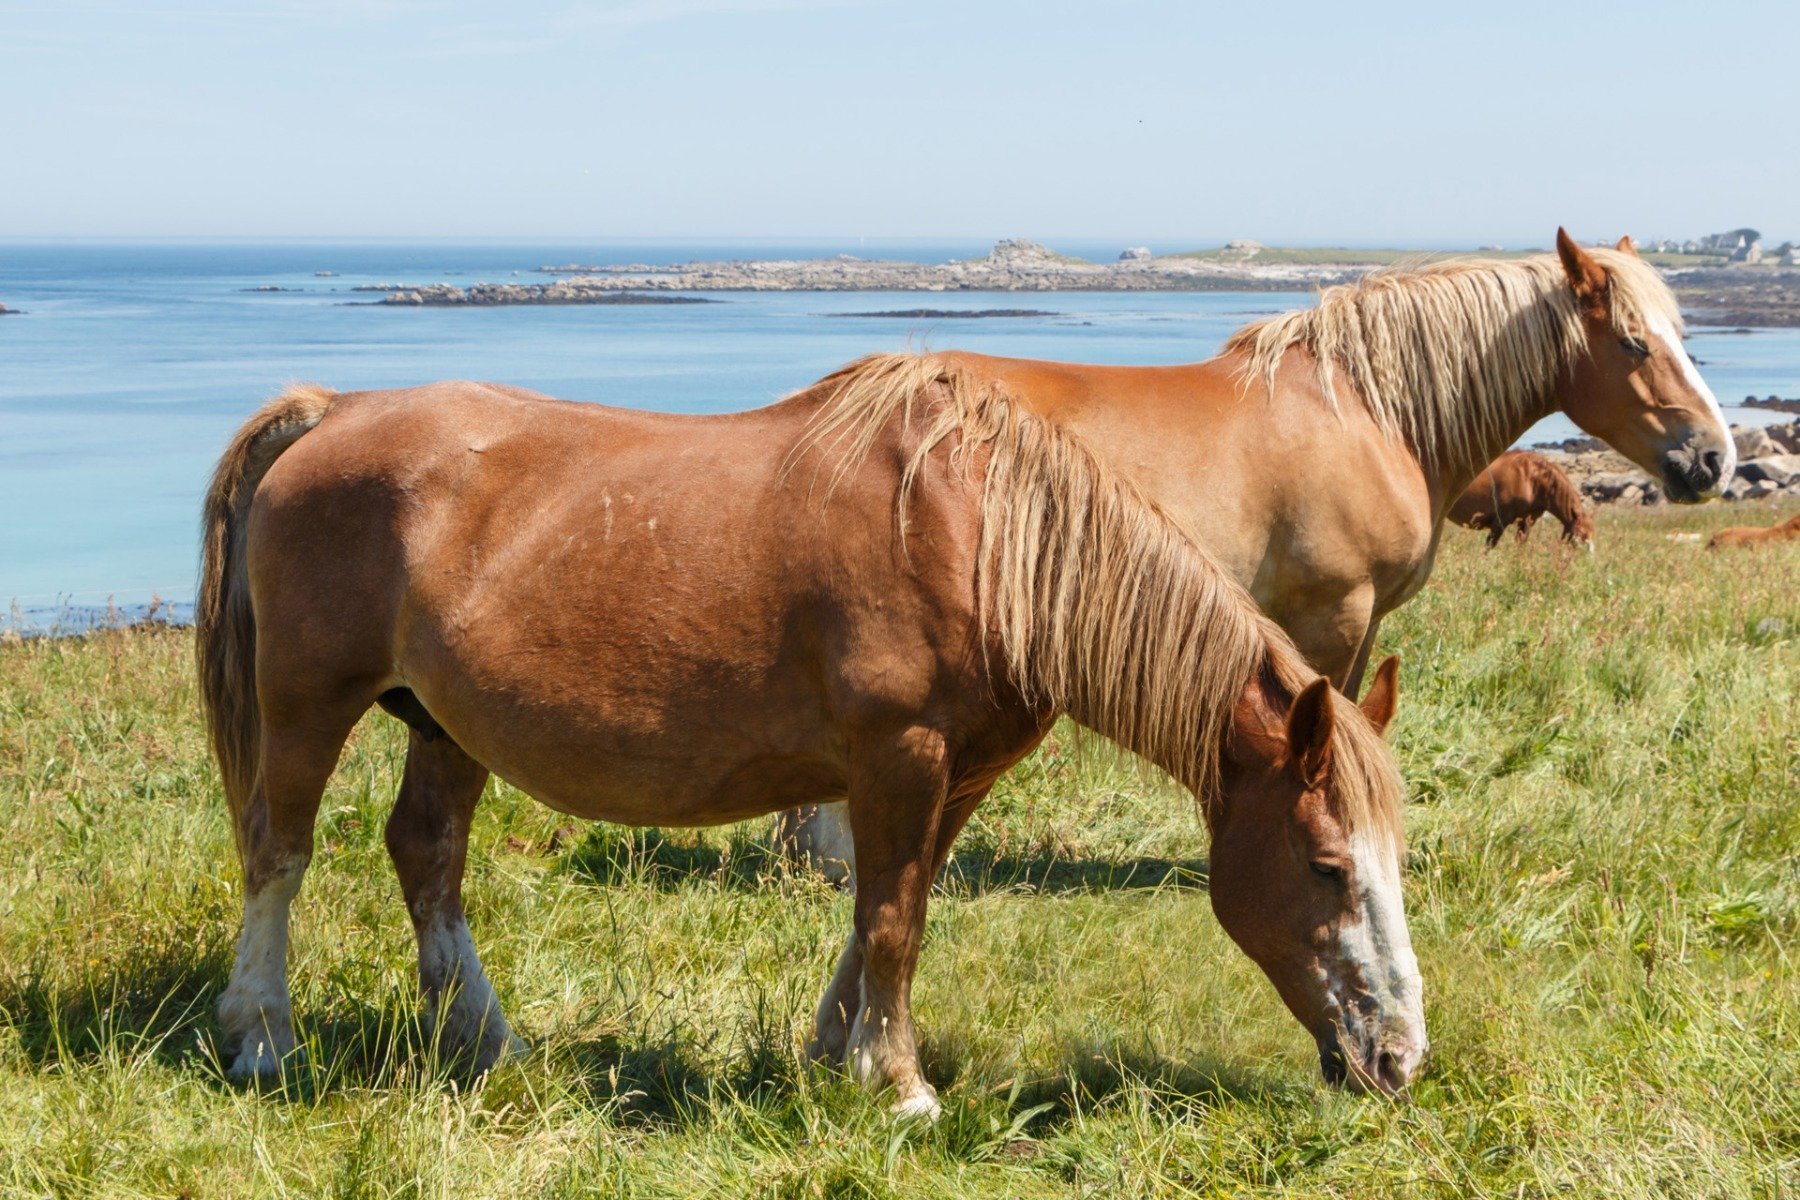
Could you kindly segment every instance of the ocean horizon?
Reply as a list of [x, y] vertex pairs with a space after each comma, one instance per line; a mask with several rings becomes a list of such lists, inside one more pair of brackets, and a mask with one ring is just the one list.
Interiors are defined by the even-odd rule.
[[[1311, 303], [1311, 293], [808, 293], [699, 293], [716, 304], [439, 309], [380, 306], [352, 288], [379, 283], [542, 281], [537, 266], [837, 255], [931, 261], [981, 256], [993, 243], [977, 239], [771, 239], [729, 241], [296, 239], [20, 240], [0, 243], [0, 303], [22, 312], [0, 323], [0, 610], [0, 627], [80, 626], [113, 607], [130, 616], [156, 597], [183, 618], [195, 590], [200, 496], [216, 456], [242, 419], [287, 383], [307, 380], [350, 391], [465, 377], [509, 382], [569, 399], [676, 412], [715, 413], [760, 407], [869, 351], [931, 348], [1118, 364], [1166, 364], [1204, 360], [1235, 329], [1258, 316]], [[1745, 395], [1800, 395], [1800, 330], [1699, 330], [1690, 337], [1690, 349], [1734, 423], [1768, 423], [1781, 415], [1736, 407]], [[845, 313], [911, 309], [1037, 309], [1043, 316], [941, 321], [900, 318], [837, 319]], [[1061, 252], [1097, 259], [1116, 257], [1123, 242], [1071, 238], [1049, 243]], [[1560, 415], [1535, 427], [1522, 442], [1557, 440], [1580, 432]]]

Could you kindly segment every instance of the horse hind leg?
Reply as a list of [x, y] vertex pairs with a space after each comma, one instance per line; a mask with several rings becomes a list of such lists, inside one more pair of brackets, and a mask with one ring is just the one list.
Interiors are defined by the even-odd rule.
[[322, 796], [348, 734], [365, 705], [330, 708], [308, 720], [265, 719], [260, 737], [258, 777], [246, 802], [234, 815], [245, 888], [243, 926], [230, 979], [218, 1007], [229, 1076], [239, 1080], [276, 1078], [296, 1045], [287, 970], [289, 913], [311, 858], [314, 822]]
[[845, 802], [808, 804], [785, 812], [777, 817], [773, 836], [775, 844], [782, 855], [795, 866], [810, 866], [831, 882], [846, 890], [854, 890], [856, 862]]
[[446, 736], [415, 730], [411, 733], [399, 798], [386, 826], [385, 841], [399, 878], [417, 939], [421, 990], [442, 1048], [467, 1057], [477, 1071], [487, 1070], [506, 1057], [523, 1052], [523, 1043], [511, 1032], [470, 937], [461, 900], [461, 887], [471, 820], [489, 773]]

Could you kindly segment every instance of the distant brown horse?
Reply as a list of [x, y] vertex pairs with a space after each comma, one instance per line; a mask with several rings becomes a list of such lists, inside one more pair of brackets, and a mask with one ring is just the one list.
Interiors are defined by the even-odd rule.
[[1752, 547], [1800, 539], [1800, 514], [1796, 514], [1788, 519], [1769, 527], [1731, 527], [1716, 532], [1707, 543], [1707, 549], [1712, 550], [1730, 547]]
[[1463, 527], [1488, 531], [1487, 546], [1493, 549], [1507, 528], [1516, 527], [1518, 541], [1524, 542], [1537, 519], [1548, 512], [1563, 525], [1563, 540], [1592, 546], [1595, 526], [1580, 493], [1562, 470], [1543, 456], [1524, 450], [1508, 451], [1479, 474], [1451, 507], [1447, 519]]
[[[1712, 494], [1733, 476], [1737, 452], [1717, 403], [1683, 348], [1679, 310], [1667, 285], [1623, 238], [1616, 249], [1583, 249], [1559, 229], [1556, 254], [1513, 260], [1461, 260], [1378, 272], [1323, 293], [1316, 307], [1264, 319], [1237, 332], [1215, 359], [1192, 365], [1157, 367], [1094, 366], [945, 353], [940, 360], [1002, 385], [1021, 407], [1068, 427], [1196, 534], [1320, 670], [1355, 696], [1384, 616], [1415, 594], [1430, 574], [1445, 515], [1473, 478], [1539, 420], [1559, 410], [1659, 479], [1668, 498], [1683, 503]], [[826, 815], [791, 821], [786, 832], [817, 858], [851, 858], [841, 822]]]
[[1327, 1078], [1393, 1091], [1411, 1079], [1426, 1049], [1418, 972], [1400, 902], [1400, 778], [1381, 734], [1396, 700], [1391, 659], [1360, 710], [1307, 666], [1285, 635], [1187, 534], [1067, 431], [1025, 411], [969, 372], [907, 355], [865, 360], [787, 401], [753, 413], [686, 418], [560, 402], [512, 389], [465, 383], [345, 395], [298, 389], [251, 418], [222, 458], [208, 496], [197, 638], [202, 688], [244, 869], [246, 919], [220, 1016], [235, 1076], [276, 1073], [295, 1044], [286, 971], [288, 913], [309, 861], [320, 797], [353, 724], [377, 703], [412, 726], [403, 780], [386, 836], [418, 938], [420, 978], [444, 1040], [487, 1066], [515, 1043], [471, 942], [459, 897], [471, 815], [490, 772], [572, 815], [642, 825], [723, 823], [846, 794], [860, 874], [854, 929], [818, 1011], [813, 1051], [895, 1091], [901, 1112], [935, 1112], [935, 1094], [920, 1072], [909, 1000], [929, 890], [956, 834], [992, 785], [1066, 713], [1169, 771], [1199, 797], [1212, 836], [1210, 893], [1217, 916], [1315, 1038]]

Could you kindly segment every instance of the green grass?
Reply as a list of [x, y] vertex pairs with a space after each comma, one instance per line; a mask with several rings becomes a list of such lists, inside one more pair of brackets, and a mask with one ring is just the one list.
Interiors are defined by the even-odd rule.
[[1407, 900], [1425, 978], [1434, 1060], [1405, 1102], [1339, 1095], [1319, 1085], [1310, 1042], [1211, 918], [1204, 892], [1204, 839], [1184, 796], [1105, 750], [1061, 735], [1005, 782], [971, 828], [932, 910], [916, 998], [928, 1062], [948, 1110], [936, 1127], [895, 1126], [854, 1086], [800, 1064], [805, 1024], [849, 919], [849, 901], [768, 859], [761, 824], [695, 835], [584, 828], [550, 846], [562, 820], [511, 789], [495, 785], [477, 817], [467, 891], [475, 938], [532, 1057], [477, 1083], [435, 1063], [416, 1022], [411, 937], [380, 840], [403, 745], [394, 721], [375, 715], [362, 726], [322, 807], [316, 861], [296, 910], [294, 988], [309, 1059], [282, 1090], [254, 1094], [223, 1082], [209, 1050], [238, 915], [230, 837], [198, 724], [186, 633], [134, 633], [0, 647], [0, 1196], [738, 1196], [1795, 1196], [1800, 1173], [1800, 547], [1716, 556], [1678, 536], [1777, 512], [1715, 505], [1701, 510], [1601, 514], [1597, 554], [1558, 553], [1543, 532], [1524, 551], [1453, 529], [1430, 585], [1383, 630], [1406, 663], [1396, 745], [1412, 790]]

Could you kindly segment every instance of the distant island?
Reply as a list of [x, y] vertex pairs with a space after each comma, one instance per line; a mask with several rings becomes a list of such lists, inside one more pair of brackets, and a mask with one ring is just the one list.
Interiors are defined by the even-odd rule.
[[707, 298], [682, 295], [645, 294], [641, 292], [586, 288], [577, 281], [560, 281], [553, 284], [527, 285], [477, 283], [465, 289], [446, 284], [424, 285], [362, 285], [351, 290], [386, 293], [380, 301], [363, 302], [372, 305], [423, 307], [479, 307], [525, 305], [665, 305], [718, 303]]
[[[1485, 247], [1462, 254], [1382, 249], [1268, 247], [1252, 241], [1233, 241], [1218, 249], [1156, 255], [1142, 247], [1126, 248], [1116, 261], [1100, 263], [1064, 255], [1027, 239], [1003, 239], [986, 256], [937, 264], [857, 258], [697, 261], [668, 265], [646, 264], [541, 266], [536, 271], [558, 278], [538, 284], [415, 285], [398, 283], [360, 286], [353, 290], [385, 293], [377, 303], [396, 306], [465, 306], [698, 303], [695, 293], [760, 291], [875, 292], [1051, 292], [1060, 291], [1235, 292], [1305, 291], [1347, 282], [1382, 267], [1462, 256], [1512, 258], [1543, 252]], [[1793, 246], [1766, 256], [1743, 245], [1715, 246], [1729, 235], [1715, 235], [1705, 241], [1647, 251], [1645, 256], [1663, 272], [1692, 323], [1710, 326], [1800, 326], [1800, 270]], [[879, 316], [927, 319], [1056, 315], [1033, 309], [948, 310], [921, 309], [841, 316]]]
[[846, 312], [823, 314], [832, 318], [871, 318], [920, 320], [925, 319], [1043, 318], [1064, 315], [1053, 311], [1033, 309], [985, 309], [967, 310], [920, 308], [912, 309], [860, 312]]

